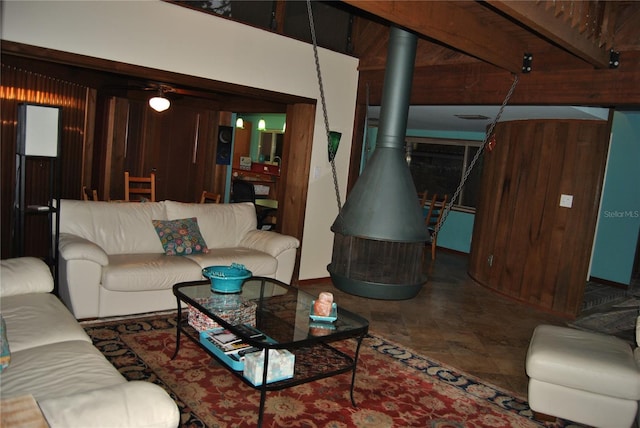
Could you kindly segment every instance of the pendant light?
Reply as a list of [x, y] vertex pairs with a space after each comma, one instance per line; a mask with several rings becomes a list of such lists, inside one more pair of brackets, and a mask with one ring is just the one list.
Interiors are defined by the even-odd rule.
[[157, 95], [149, 99], [149, 106], [153, 109], [158, 112], [162, 112], [166, 110], [170, 107], [170, 101], [164, 96], [164, 92], [162, 86], [159, 90]]
[[236, 121], [236, 128], [243, 129], [244, 129], [244, 122], [242, 118], [240, 117], [238, 117]]
[[265, 129], [266, 131], [266, 123], [264, 119], [262, 117], [258, 122], [258, 130], [264, 131]]

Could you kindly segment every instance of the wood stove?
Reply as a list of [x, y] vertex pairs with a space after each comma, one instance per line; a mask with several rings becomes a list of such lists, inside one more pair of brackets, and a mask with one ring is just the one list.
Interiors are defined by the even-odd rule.
[[414, 297], [427, 280], [422, 265], [427, 233], [423, 215], [404, 152], [404, 138], [406, 129], [417, 39], [415, 35], [392, 26], [389, 43], [389, 51], [384, 84], [377, 144], [373, 154], [365, 169], [353, 188], [332, 227], [334, 242], [332, 260], [328, 268], [336, 288], [352, 294], [379, 299], [405, 299]]

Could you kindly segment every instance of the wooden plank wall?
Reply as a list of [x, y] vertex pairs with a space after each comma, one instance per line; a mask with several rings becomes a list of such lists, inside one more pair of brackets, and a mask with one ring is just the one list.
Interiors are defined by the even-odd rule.
[[[1, 133], [2, 141], [0, 172], [2, 179], [1, 246], [2, 258], [14, 257], [11, 228], [15, 181], [15, 167], [17, 104], [21, 102], [32, 102], [63, 106], [64, 131], [61, 156], [63, 174], [60, 197], [80, 200], [82, 185], [97, 190], [100, 200], [121, 200], [124, 196], [124, 170], [128, 169], [135, 175], [147, 175], [155, 169], [157, 176], [157, 200], [170, 199], [187, 202], [197, 201], [203, 189], [224, 194], [228, 166], [215, 164], [218, 125], [230, 125], [231, 114], [188, 99], [176, 99], [168, 111], [158, 114], [146, 108], [146, 98], [126, 98], [100, 94], [91, 88], [3, 63], [2, 68], [3, 79], [0, 88], [2, 123]], [[280, 203], [278, 230], [302, 239], [315, 115], [315, 104], [302, 102], [289, 104], [287, 110], [287, 129], [278, 199]], [[46, 226], [29, 224], [34, 239], [26, 255], [42, 257], [46, 254], [45, 236]], [[32, 183], [39, 177], [48, 177], [48, 168], [43, 164], [31, 162], [27, 176]], [[28, 193], [35, 197], [42, 189], [29, 183]], [[283, 103], [292, 98], [283, 94]]]
[[[16, 157], [18, 105], [24, 102], [62, 107], [62, 130], [59, 161], [61, 174], [60, 181], [60, 197], [65, 198], [80, 198], [83, 166], [84, 138], [86, 130], [85, 118], [87, 98], [89, 91], [87, 87], [47, 76], [2, 63], [2, 82], [0, 86], [1, 138], [0, 165], [2, 186], [0, 219], [1, 255], [3, 259], [13, 255], [12, 234], [13, 210], [16, 170]], [[50, 163], [46, 158], [28, 160], [26, 173], [27, 177], [25, 192], [27, 205], [46, 203]], [[48, 231], [46, 216], [28, 219], [25, 237], [25, 254], [40, 257], [46, 256], [46, 246], [41, 246], [42, 238]]]
[[[581, 307], [592, 248], [609, 142], [609, 125], [602, 121], [554, 120], [534, 120], [499, 123], [495, 130], [496, 147], [484, 154], [484, 168], [479, 205], [476, 212], [468, 273], [477, 281], [502, 294], [534, 306], [570, 316], [577, 315]], [[561, 194], [573, 195], [572, 208], [559, 207]]]

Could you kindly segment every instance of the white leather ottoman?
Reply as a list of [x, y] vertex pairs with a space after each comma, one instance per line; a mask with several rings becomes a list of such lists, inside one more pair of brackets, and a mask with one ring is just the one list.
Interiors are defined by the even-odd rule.
[[635, 360], [632, 347], [626, 342], [616, 337], [564, 327], [541, 325], [535, 329], [531, 339], [526, 359], [526, 372], [529, 377], [528, 392], [529, 405], [533, 411], [598, 427], [629, 427], [633, 424], [637, 410], [637, 402], [640, 398], [640, 372]]

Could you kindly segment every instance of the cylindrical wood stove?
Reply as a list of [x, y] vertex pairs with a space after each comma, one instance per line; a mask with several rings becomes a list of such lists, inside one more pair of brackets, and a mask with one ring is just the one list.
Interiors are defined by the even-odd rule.
[[328, 269], [337, 288], [349, 293], [366, 297], [395, 300], [411, 298], [417, 294], [427, 280], [422, 268], [423, 253], [427, 235], [422, 210], [418, 202], [417, 193], [405, 157], [404, 146], [417, 40], [415, 35], [392, 26], [383, 92], [378, 137], [375, 150], [365, 169], [353, 188], [331, 229], [335, 233], [332, 261]]

